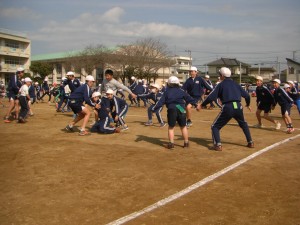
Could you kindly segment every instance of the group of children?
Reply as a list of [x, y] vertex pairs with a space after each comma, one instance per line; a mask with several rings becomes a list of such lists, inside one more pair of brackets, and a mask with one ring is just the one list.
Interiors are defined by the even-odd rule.
[[[256, 100], [257, 105], [256, 116], [259, 123], [254, 127], [263, 128], [264, 126], [262, 123], [262, 118], [263, 118], [275, 124], [275, 129], [278, 130], [281, 128], [281, 123], [268, 115], [274, 109], [277, 104], [281, 107], [281, 114], [284, 122], [287, 128], [286, 132], [290, 133], [294, 132], [294, 128], [292, 124], [292, 120], [290, 116], [292, 106], [295, 104], [297, 108], [300, 115], [300, 97], [298, 89], [293, 81], [289, 81], [284, 85], [282, 89], [280, 86], [281, 82], [279, 79], [274, 79], [272, 82], [273, 89], [271, 90], [267, 87], [263, 85], [263, 78], [257, 75], [256, 80], [257, 89], [256, 87], [256, 95], [257, 99]], [[264, 113], [263, 117], [261, 117], [262, 110]]]
[[[100, 133], [107, 134], [118, 133], [129, 129], [124, 119], [129, 106], [124, 98], [117, 97], [115, 91], [111, 89], [106, 89], [105, 93], [91, 90], [95, 81], [93, 76], [89, 75], [86, 78], [86, 83], [82, 84], [75, 76], [74, 72], [68, 72], [66, 76], [59, 86], [53, 84], [53, 88], [48, 90], [55, 96], [57, 96], [56, 111], [61, 113], [63, 104], [74, 112], [73, 120], [65, 127], [66, 131], [74, 132], [74, 125], [83, 120], [80, 130], [79, 135], [83, 136], [91, 134], [85, 129], [91, 115], [91, 111], [86, 105], [92, 106], [95, 120], [90, 131]], [[155, 112], [160, 128], [168, 124], [168, 132], [169, 142], [166, 147], [170, 149], [174, 149], [174, 129], [177, 122], [179, 126], [184, 140], [183, 147], [189, 147], [187, 124], [187, 112], [193, 107], [199, 110], [206, 105], [200, 104], [199, 99], [191, 97], [181, 86], [179, 80], [176, 76], [171, 76], [168, 80], [166, 88], [162, 88], [157, 84], [153, 83], [147, 87], [148, 91], [132, 92], [133, 99], [137, 98], [141, 99], [149, 104], [147, 110], [148, 120], [144, 126], [153, 126], [153, 115]], [[281, 126], [280, 122], [272, 118], [269, 114], [278, 103], [281, 108], [281, 114], [287, 128], [286, 133], [292, 133], [294, 129], [290, 115], [292, 105], [296, 104], [300, 114], [300, 98], [299, 93], [293, 82], [289, 81], [281, 88], [279, 79], [274, 79], [272, 82], [274, 90], [273, 92], [263, 84], [263, 78], [259, 76], [256, 79], [257, 89], [256, 87], [257, 105], [256, 116], [259, 123], [254, 127], [263, 128], [262, 119], [265, 119], [275, 124], [275, 129], [279, 130]], [[19, 123], [25, 123], [27, 116], [33, 114], [30, 110], [30, 105], [36, 101], [36, 93], [39, 85], [33, 83], [29, 77], [24, 78], [24, 83], [20, 82], [25, 69], [18, 69], [16, 75], [10, 79], [8, 96], [10, 101], [10, 106], [4, 120], [6, 122], [12, 122], [9, 118], [14, 108], [15, 115]], [[208, 95], [208, 100], [214, 95], [213, 102], [217, 97], [222, 103], [221, 113], [224, 109], [225, 102], [215, 92], [215, 86]], [[163, 119], [161, 115], [164, 105], [166, 105], [167, 111], [167, 124]], [[248, 146], [254, 146], [252, 140], [248, 139]], [[35, 90], [33, 94], [30, 93], [32, 89]], [[140, 82], [134, 82], [137, 86]], [[228, 122], [224, 123], [218, 130]], [[220, 87], [216, 89], [220, 92]], [[231, 90], [228, 89], [228, 95]], [[263, 116], [260, 115], [263, 110]], [[136, 89], [131, 86], [132, 90]]]

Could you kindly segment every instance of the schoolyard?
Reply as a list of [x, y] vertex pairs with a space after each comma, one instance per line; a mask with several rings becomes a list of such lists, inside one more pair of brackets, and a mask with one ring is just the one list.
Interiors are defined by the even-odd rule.
[[[228, 225], [238, 224], [281, 225], [300, 225], [300, 118], [296, 108], [292, 109], [293, 124], [296, 129], [293, 134], [287, 134], [277, 106], [271, 115], [279, 119], [282, 124], [281, 131], [275, 131], [271, 123], [264, 121], [266, 128], [261, 129], [250, 127], [256, 124], [255, 111], [255, 98], [252, 98], [252, 112], [244, 110], [255, 145], [254, 149], [247, 149], [244, 135], [233, 119], [221, 132], [223, 152], [212, 151], [210, 126], [220, 109], [193, 111], [193, 126], [189, 129], [190, 149], [182, 148], [183, 141], [178, 127], [175, 128], [175, 149], [171, 151], [163, 147], [167, 141], [167, 127], [159, 128], [154, 115], [154, 121], [157, 126], [146, 127], [142, 124], [147, 121], [146, 109], [131, 107], [125, 119], [130, 130], [117, 134], [108, 135], [94, 134], [82, 137], [75, 133], [65, 133], [64, 128], [72, 118], [72, 113], [57, 113], [53, 104], [43, 103], [33, 104], [34, 116], [29, 118], [27, 123], [19, 124], [14, 121], [9, 124], [1, 123], [0, 164], [0, 225], [61, 225], [130, 224], [158, 225], [167, 224]], [[7, 108], [0, 108], [0, 114], [3, 118]], [[163, 118], [166, 119], [166, 109], [163, 109]], [[187, 191], [182, 195], [182, 189]], [[246, 157], [251, 157], [243, 162]]]

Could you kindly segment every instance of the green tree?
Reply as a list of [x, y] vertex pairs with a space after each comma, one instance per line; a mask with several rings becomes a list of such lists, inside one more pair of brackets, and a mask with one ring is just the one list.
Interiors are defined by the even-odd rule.
[[47, 75], [52, 74], [53, 70], [53, 66], [51, 64], [43, 62], [32, 62], [31, 67], [30, 65], [30, 69], [33, 73], [35, 78], [36, 77], [41, 77], [39, 78], [44, 79]]

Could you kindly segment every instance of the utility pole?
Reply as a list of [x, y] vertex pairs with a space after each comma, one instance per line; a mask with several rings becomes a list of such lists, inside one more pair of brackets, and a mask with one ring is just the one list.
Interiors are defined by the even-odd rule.
[[241, 78], [242, 74], [241, 65], [241, 61], [239, 64], [239, 71], [240, 75], [239, 73], [240, 77], [240, 82], [239, 82], [241, 85]]
[[184, 51], [189, 53], [190, 63], [190, 68], [192, 65], [192, 59], [191, 54], [191, 50], [186, 50]]
[[[192, 50], [186, 50], [184, 51], [189, 53], [190, 63], [189, 69], [191, 69], [192, 64], [191, 51]], [[189, 75], [187, 75], [186, 77], [186, 81], [188, 79]]]

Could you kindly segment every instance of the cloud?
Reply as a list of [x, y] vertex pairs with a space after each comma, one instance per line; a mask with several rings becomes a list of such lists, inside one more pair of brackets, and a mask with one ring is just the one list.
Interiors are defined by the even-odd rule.
[[41, 16], [40, 14], [33, 11], [25, 7], [16, 8], [10, 7], [12, 8], [1, 8], [0, 11], [0, 17], [8, 19], [23, 19], [21, 20], [28, 19], [33, 19], [33, 20], [41, 18]]
[[[127, 12], [121, 7], [114, 7], [102, 13], [97, 13], [85, 12], [64, 22], [56, 20], [47, 21], [40, 29], [29, 34], [29, 38], [32, 40], [33, 52], [40, 47], [45, 51], [59, 52], [64, 51], [79, 50], [91, 44], [102, 44], [108, 47], [113, 47], [119, 44], [128, 44], [133, 42], [140, 38], [146, 38], [150, 37], [157, 38], [164, 42], [172, 49], [175, 45], [179, 54], [186, 49], [191, 49], [193, 52], [193, 57], [200, 59], [205, 57], [204, 62], [216, 57], [216, 52], [228, 52], [228, 56], [232, 52], [244, 51], [246, 52], [279, 49], [293, 49], [296, 43], [295, 42], [299, 36], [299, 29], [295, 32], [282, 39], [282, 34], [287, 30], [292, 30], [288, 25], [280, 29], [274, 24], [267, 26], [264, 24], [259, 24], [252, 27], [234, 27], [235, 24], [224, 26], [203, 26], [199, 25], [187, 26], [163, 22], [151, 22], [129, 21], [122, 20], [123, 15]], [[225, 13], [236, 10], [230, 6], [224, 5], [219, 8]], [[210, 56], [207, 52], [211, 52]]]

